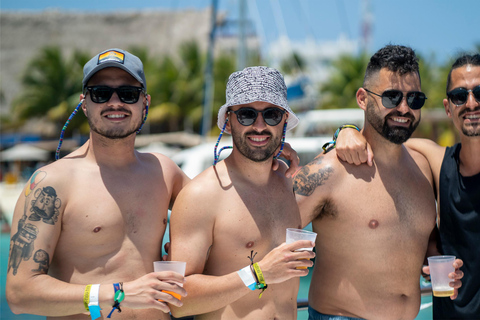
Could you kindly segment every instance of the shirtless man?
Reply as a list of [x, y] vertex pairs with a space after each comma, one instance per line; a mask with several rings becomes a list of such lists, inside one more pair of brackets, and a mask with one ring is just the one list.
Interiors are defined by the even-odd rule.
[[[142, 63], [136, 56], [119, 49], [110, 49], [95, 56], [84, 67], [83, 92], [80, 96], [82, 110], [87, 117], [91, 128], [89, 141], [71, 154], [35, 172], [18, 201], [14, 213], [12, 236], [7, 278], [6, 296], [13, 313], [27, 313], [72, 319], [94, 319], [98, 308], [94, 305], [97, 300], [102, 312], [97, 315], [104, 319], [113, 310], [115, 319], [170, 319], [168, 304], [180, 307], [182, 303], [171, 295], [160, 291], [166, 289], [185, 296], [185, 290], [172, 282], [183, 283], [184, 278], [180, 274], [169, 272], [153, 272], [153, 261], [161, 259], [161, 245], [167, 222], [167, 212], [180, 190], [189, 180], [173, 161], [160, 154], [138, 153], [134, 148], [135, 137], [145, 119], [150, 97], [146, 92], [146, 84]], [[118, 308], [113, 309], [114, 298], [121, 302]], [[122, 281], [125, 298], [121, 299]], [[92, 312], [91, 318], [87, 310]], [[118, 284], [115, 290], [113, 284]]]
[[[179, 195], [172, 210], [171, 229], [171, 259], [187, 262], [187, 279], [184, 287], [188, 293], [181, 308], [172, 307], [172, 313], [176, 318], [194, 314], [196, 319], [296, 319], [296, 303], [300, 276], [308, 275], [308, 269], [295, 268], [312, 266], [313, 251], [293, 252], [297, 249], [315, 245], [309, 241], [299, 241], [289, 245], [285, 244], [286, 227], [300, 228], [301, 220], [292, 189], [292, 180], [285, 177], [282, 173], [287, 167], [283, 164], [279, 173], [271, 170], [272, 160], [277, 153], [286, 130], [293, 128], [299, 121], [287, 104], [286, 89], [282, 75], [274, 69], [263, 67], [251, 67], [232, 74], [227, 84], [227, 103], [219, 109], [218, 126], [233, 136], [233, 150], [229, 157], [204, 171], [185, 187]], [[261, 287], [261, 274], [256, 281], [249, 265], [256, 262], [268, 287], [265, 291], [254, 289]]]
[[[428, 255], [447, 254], [462, 258], [464, 263], [463, 269], [465, 272], [462, 289], [451, 297], [457, 299], [433, 298], [433, 319], [474, 319], [480, 317], [480, 245], [480, 231], [474, 227], [480, 225], [480, 75], [480, 54], [463, 54], [453, 64], [447, 80], [447, 96], [443, 101], [446, 113], [452, 120], [459, 133], [461, 142], [452, 147], [442, 147], [427, 139], [408, 139], [406, 145], [425, 155], [431, 166], [436, 188], [438, 211], [437, 225], [439, 241], [430, 246], [433, 250]], [[364, 139], [358, 139], [355, 130], [343, 130], [338, 140], [337, 151], [339, 157], [350, 163], [360, 164], [364, 162], [373, 163], [373, 152]], [[457, 279], [456, 274], [450, 274], [451, 279]], [[424, 272], [429, 273], [428, 267], [424, 267]]]
[[[339, 161], [334, 151], [320, 155], [297, 174], [293, 183], [304, 226], [312, 222], [313, 231], [317, 232], [316, 249], [317, 254], [309, 295], [309, 319], [414, 319], [420, 308], [419, 278], [430, 234], [435, 224], [435, 201], [432, 186], [433, 182], [427, 160], [419, 153], [405, 147], [402, 143], [408, 139], [420, 121], [420, 108], [424, 105], [425, 97], [421, 90], [417, 59], [412, 49], [401, 46], [388, 45], [375, 53], [368, 64], [362, 88], [358, 89], [356, 96], [359, 107], [365, 111], [365, 117], [363, 135], [369, 142], [376, 154], [376, 166], [356, 166]], [[401, 99], [391, 99], [400, 95]]]

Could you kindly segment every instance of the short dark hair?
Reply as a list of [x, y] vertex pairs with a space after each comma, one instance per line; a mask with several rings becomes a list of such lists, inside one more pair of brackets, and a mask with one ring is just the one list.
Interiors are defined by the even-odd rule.
[[413, 49], [409, 47], [398, 45], [387, 45], [376, 52], [371, 58], [367, 66], [364, 79], [364, 86], [369, 82], [373, 75], [377, 74], [382, 68], [386, 68], [390, 71], [398, 73], [402, 75], [409, 73], [416, 72], [420, 78], [418, 59]]
[[450, 90], [451, 80], [451, 76], [452, 72], [454, 69], [462, 67], [466, 65], [480, 66], [480, 54], [476, 53], [477, 54], [471, 54], [463, 53], [458, 57], [452, 65], [452, 66], [447, 78], [446, 92], [448, 93]]

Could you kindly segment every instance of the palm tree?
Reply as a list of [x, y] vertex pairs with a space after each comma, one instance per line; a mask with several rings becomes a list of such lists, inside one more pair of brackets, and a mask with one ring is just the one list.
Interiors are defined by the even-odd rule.
[[[28, 64], [26, 71], [21, 80], [25, 89], [20, 96], [13, 101], [13, 109], [14, 121], [20, 123], [24, 120], [31, 118], [38, 117], [50, 116], [48, 120], [55, 122], [60, 126], [66, 119], [65, 115], [72, 111], [78, 101], [78, 96], [81, 92], [82, 87], [81, 83], [78, 79], [82, 79], [82, 67], [88, 60], [88, 56], [84, 53], [76, 52], [70, 60], [63, 59], [61, 50], [57, 47], [45, 47], [40, 51], [39, 55]], [[71, 127], [75, 127], [74, 122]]]
[[324, 109], [339, 108], [357, 108], [356, 97], [356, 92], [361, 85], [362, 87], [364, 75], [368, 61], [368, 56], [364, 53], [356, 56], [346, 54], [342, 55], [337, 59], [331, 62], [332, 66], [332, 73], [330, 77], [320, 88], [321, 96], [323, 97], [318, 108]]

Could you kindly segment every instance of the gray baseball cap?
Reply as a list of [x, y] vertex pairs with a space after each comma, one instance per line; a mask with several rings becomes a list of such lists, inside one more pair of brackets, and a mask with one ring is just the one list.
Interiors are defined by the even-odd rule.
[[[287, 103], [287, 88], [285, 84], [284, 79], [281, 73], [275, 69], [264, 66], [256, 66], [254, 67], [248, 67], [240, 71], [232, 73], [228, 79], [226, 91], [226, 103], [219, 109], [217, 123], [218, 127], [222, 129], [226, 120], [226, 113], [229, 107], [236, 105], [251, 103], [257, 101], [267, 102], [285, 109], [289, 114], [286, 131], [293, 128], [298, 124], [299, 120]], [[226, 129], [225, 132], [230, 133]]]
[[105, 68], [112, 67], [119, 68], [127, 72], [140, 82], [143, 88], [146, 90], [146, 81], [142, 62], [139, 58], [124, 50], [115, 48], [113, 49], [109, 49], [98, 54], [85, 64], [83, 71], [84, 76], [83, 81], [83, 89], [84, 91], [90, 78], [97, 72]]

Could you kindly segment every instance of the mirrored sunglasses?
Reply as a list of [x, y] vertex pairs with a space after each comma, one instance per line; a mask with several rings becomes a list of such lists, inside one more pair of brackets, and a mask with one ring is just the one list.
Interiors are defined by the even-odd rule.
[[140, 93], [144, 91], [143, 87], [129, 86], [123, 86], [116, 88], [105, 86], [89, 86], [85, 88], [87, 89], [91, 96], [91, 100], [95, 103], [105, 103], [110, 100], [114, 92], [116, 92], [121, 102], [128, 104], [132, 104], [138, 102]]
[[[374, 95], [381, 97], [383, 106], [390, 109], [398, 106], [402, 101], [404, 96], [402, 91], [396, 90], [388, 90], [384, 91], [381, 95], [373, 92], [365, 88], [363, 89]], [[407, 105], [412, 109], [418, 109], [422, 108], [427, 98], [423, 92], [415, 91], [410, 91], [412, 92], [407, 92], [406, 97]]]
[[276, 126], [281, 122], [282, 118], [286, 111], [282, 109], [273, 107], [269, 108], [259, 111], [253, 108], [248, 107], [244, 107], [235, 111], [229, 110], [236, 114], [239, 123], [244, 126], [249, 126], [255, 123], [256, 120], [259, 113], [261, 113], [266, 124], [270, 126]]
[[464, 88], [458, 88], [454, 89], [447, 93], [447, 97], [457, 106], [460, 106], [466, 103], [468, 99], [470, 91], [471, 92], [472, 92], [476, 101], [480, 103], [480, 85], [472, 89], [468, 90]]

